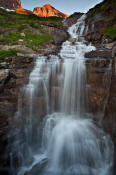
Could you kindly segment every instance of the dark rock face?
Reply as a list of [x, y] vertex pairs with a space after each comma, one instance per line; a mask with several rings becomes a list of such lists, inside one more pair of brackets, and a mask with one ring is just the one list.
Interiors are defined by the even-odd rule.
[[65, 20], [64, 25], [67, 27], [69, 27], [76, 23], [79, 18], [83, 15], [83, 13], [79, 13], [75, 12], [75, 13], [71, 15]]
[[113, 58], [116, 57], [116, 41], [112, 48], [112, 56]]
[[14, 10], [18, 8], [21, 8], [21, 4], [20, 0], [0, 0], [0, 7], [4, 7], [5, 9], [9, 9]]
[[109, 59], [90, 59], [86, 61], [87, 77], [87, 81], [88, 87], [87, 85], [88, 93], [89, 105], [89, 109], [94, 115], [94, 119], [99, 121], [101, 117], [101, 121], [104, 114], [104, 110], [105, 106], [108, 96], [110, 86], [111, 76], [111, 71], [112, 71], [110, 67], [111, 65], [111, 60]]

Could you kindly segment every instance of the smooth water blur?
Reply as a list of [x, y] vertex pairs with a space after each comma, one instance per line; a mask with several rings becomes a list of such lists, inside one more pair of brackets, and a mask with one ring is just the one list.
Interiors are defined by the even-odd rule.
[[91, 44], [87, 45], [83, 37], [87, 34], [88, 28], [85, 24], [85, 14], [77, 22], [76, 24], [70, 27], [68, 31], [72, 39], [72, 42], [67, 41], [63, 43], [60, 54], [61, 60], [56, 56], [49, 56], [52, 58], [48, 61], [45, 57], [41, 57], [36, 60], [35, 67], [30, 75], [29, 84], [22, 89], [23, 97], [19, 102], [19, 108], [14, 120], [14, 126], [16, 133], [14, 146], [12, 148], [12, 162], [16, 156], [19, 168], [17, 174], [18, 175], [23, 175], [27, 172], [27, 175], [99, 175], [112, 175], [113, 157], [113, 145], [109, 136], [104, 133], [102, 129], [98, 128], [96, 124], [92, 121], [91, 116], [87, 119], [86, 114], [89, 110], [88, 101], [88, 94], [86, 86], [86, 70], [84, 57], [85, 53], [96, 49]]
[[46, 117], [46, 121], [43, 133], [43, 140], [47, 156], [49, 158], [48, 165], [43, 172], [43, 174], [61, 174], [90, 175], [98, 175], [96, 174], [103, 175], [109, 174], [111, 173], [112, 161], [111, 156], [112, 156], [111, 152], [112, 142], [110, 142], [110, 138], [104, 134], [102, 130], [97, 128], [90, 119], [82, 119], [80, 118], [76, 119], [77, 116], [61, 114], [60, 113], [56, 113]]

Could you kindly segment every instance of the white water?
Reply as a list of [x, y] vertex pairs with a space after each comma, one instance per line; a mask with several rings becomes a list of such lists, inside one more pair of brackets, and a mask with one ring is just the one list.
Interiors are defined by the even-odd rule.
[[[89, 110], [88, 101], [88, 97], [86, 85], [86, 71], [84, 54], [89, 51], [96, 49], [90, 45], [87, 46], [83, 37], [87, 31], [85, 28], [85, 14], [77, 21], [78, 22], [69, 29], [69, 32], [75, 43], [67, 41], [63, 44], [60, 54], [62, 60], [59, 60], [56, 56], [51, 56], [51, 60], [46, 62], [44, 57], [37, 59], [35, 65], [34, 69], [30, 75], [29, 84], [23, 88], [23, 98], [20, 104], [24, 104], [26, 107], [19, 105], [19, 109], [17, 114], [15, 117], [15, 122], [17, 142], [13, 148], [12, 155], [18, 157], [18, 164], [21, 168], [17, 175], [23, 175], [27, 172], [30, 172], [29, 175], [101, 175], [108, 175], [112, 174], [113, 156], [113, 146], [109, 136], [104, 133], [102, 129], [98, 128], [94, 123], [91, 118], [87, 118], [85, 117]], [[46, 162], [42, 168], [38, 168], [43, 163], [41, 162], [45, 160]], [[39, 164], [34, 168], [35, 164]], [[25, 100], [26, 98], [26, 106], [25, 104]], [[19, 145], [21, 141], [22, 145]]]

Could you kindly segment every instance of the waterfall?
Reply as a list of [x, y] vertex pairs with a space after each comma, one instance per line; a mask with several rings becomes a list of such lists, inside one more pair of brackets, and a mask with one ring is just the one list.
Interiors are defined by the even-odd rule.
[[86, 85], [87, 84], [85, 60], [84, 56], [86, 52], [92, 51], [96, 49], [91, 44], [87, 45], [84, 36], [87, 31], [87, 27], [85, 27], [85, 21], [86, 15], [83, 15], [77, 22], [77, 23], [68, 29], [68, 31], [73, 41], [72, 42], [67, 41], [63, 43], [62, 48], [59, 54], [61, 58], [60, 60], [57, 56], [50, 56], [50, 60], [47, 60], [46, 57], [40, 57], [36, 59], [35, 66], [30, 75], [29, 82], [26, 86], [21, 89], [18, 106], [18, 110], [14, 118], [14, 124], [12, 136], [14, 139], [12, 146], [11, 157], [13, 166], [17, 167], [15, 171], [17, 175], [59, 175], [112, 175], [113, 157], [113, 145], [109, 136], [105, 134], [103, 130], [97, 126], [91, 117], [92, 113], [88, 119], [85, 114], [89, 112], [88, 99], [88, 95]]

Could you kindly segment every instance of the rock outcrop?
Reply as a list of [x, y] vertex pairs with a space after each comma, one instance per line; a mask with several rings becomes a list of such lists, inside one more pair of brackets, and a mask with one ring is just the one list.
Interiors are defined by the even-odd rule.
[[50, 17], [54, 16], [55, 17], [66, 18], [69, 16], [57, 10], [49, 4], [47, 4], [42, 7], [35, 7], [33, 11], [33, 15], [34, 14], [40, 17]]
[[21, 8], [21, 1], [19, 0], [0, 0], [0, 7], [2, 7], [6, 9], [13, 10], [20, 8]]
[[15, 10], [16, 12], [16, 13], [20, 14], [27, 15], [33, 12], [30, 11], [25, 9], [21, 6], [21, 1], [19, 0], [0, 0], [0, 7], [10, 10]]

